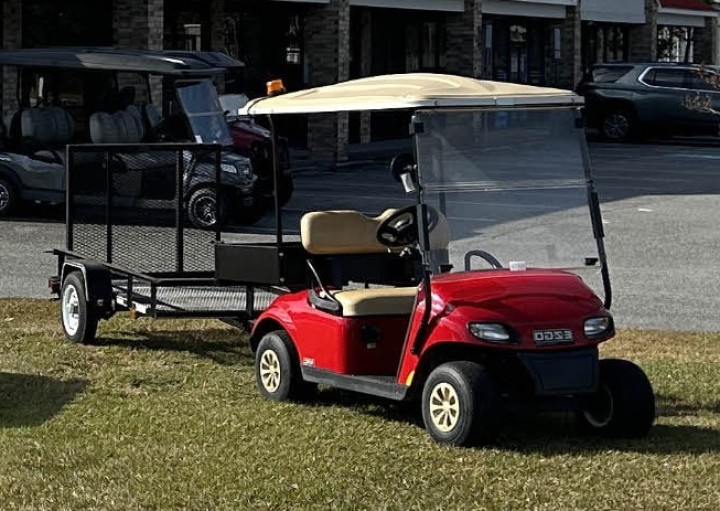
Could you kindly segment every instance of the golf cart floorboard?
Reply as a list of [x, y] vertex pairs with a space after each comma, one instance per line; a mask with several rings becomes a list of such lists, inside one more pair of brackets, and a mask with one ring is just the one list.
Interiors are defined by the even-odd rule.
[[[242, 315], [248, 311], [247, 304], [248, 295], [246, 286], [208, 286], [156, 287], [155, 305], [154, 312], [152, 306], [151, 286], [133, 286], [131, 299], [128, 304], [127, 295], [127, 283], [116, 283], [112, 286], [117, 294], [117, 303], [129, 309], [134, 309], [143, 314], [158, 317], [183, 316], [206, 317], [234, 317]], [[254, 289], [254, 305], [253, 310], [259, 312], [267, 309], [272, 302], [278, 295], [262, 289]]]

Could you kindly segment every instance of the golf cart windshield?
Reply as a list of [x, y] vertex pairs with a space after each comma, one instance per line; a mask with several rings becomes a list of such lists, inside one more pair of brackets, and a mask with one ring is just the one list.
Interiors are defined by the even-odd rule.
[[[598, 242], [594, 239], [581, 137], [575, 122], [576, 108], [485, 110], [426, 110], [417, 112], [415, 117], [418, 169], [422, 201], [447, 216], [450, 231], [449, 260], [453, 271], [489, 268], [500, 265], [505, 268], [561, 268], [580, 273], [589, 283], [599, 285], [600, 262]], [[438, 254], [429, 253], [430, 261], [439, 261]], [[434, 264], [433, 273], [440, 271], [439, 264]]]
[[201, 82], [177, 84], [177, 97], [184, 112], [188, 119], [194, 139], [197, 143], [215, 143], [225, 146], [233, 145], [223, 110], [220, 105], [217, 93], [212, 81], [206, 80]]

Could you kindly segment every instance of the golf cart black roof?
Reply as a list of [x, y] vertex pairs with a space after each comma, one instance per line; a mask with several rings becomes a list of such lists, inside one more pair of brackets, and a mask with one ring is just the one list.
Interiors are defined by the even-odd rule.
[[178, 76], [215, 75], [224, 73], [225, 69], [210, 64], [205, 60], [191, 57], [191, 53], [184, 57], [157, 52], [134, 50], [122, 50], [107, 48], [40, 48], [32, 49], [0, 50], [0, 66], [93, 70], [116, 71]]
[[163, 55], [178, 57], [185, 59], [193, 59], [198, 60], [212, 67], [225, 68], [245, 68], [245, 63], [221, 52], [209, 51], [194, 51], [172, 50], [163, 50]]

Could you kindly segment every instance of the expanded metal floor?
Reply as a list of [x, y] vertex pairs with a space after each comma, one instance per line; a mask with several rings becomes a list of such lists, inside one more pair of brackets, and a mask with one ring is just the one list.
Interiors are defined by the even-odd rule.
[[[209, 317], [214, 312], [243, 311], [247, 310], [247, 289], [243, 286], [224, 287], [218, 286], [196, 286], [192, 287], [156, 287], [155, 311], [161, 313], [206, 313]], [[113, 286], [117, 294], [117, 299], [120, 304], [129, 308], [134, 308], [143, 313], [150, 311], [152, 304], [150, 286], [133, 286], [130, 303], [127, 303], [127, 282], [115, 282]], [[259, 311], [266, 310], [278, 295], [265, 290], [254, 289], [254, 310]]]

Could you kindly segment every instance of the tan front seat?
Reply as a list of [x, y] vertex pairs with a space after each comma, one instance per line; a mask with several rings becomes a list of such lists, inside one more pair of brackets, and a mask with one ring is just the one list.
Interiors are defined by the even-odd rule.
[[[377, 241], [376, 233], [379, 225], [397, 210], [388, 209], [376, 217], [369, 217], [359, 212], [350, 210], [313, 212], [304, 215], [301, 220], [301, 240], [306, 252], [315, 255], [337, 255], [380, 254], [388, 252], [388, 248]], [[408, 315], [412, 313], [418, 290], [418, 287], [404, 287], [332, 290], [328, 293], [341, 305], [343, 317], [355, 317], [385, 315]], [[439, 237], [437, 238], [441, 245], [447, 247], [447, 222], [443, 217], [440, 221]]]

